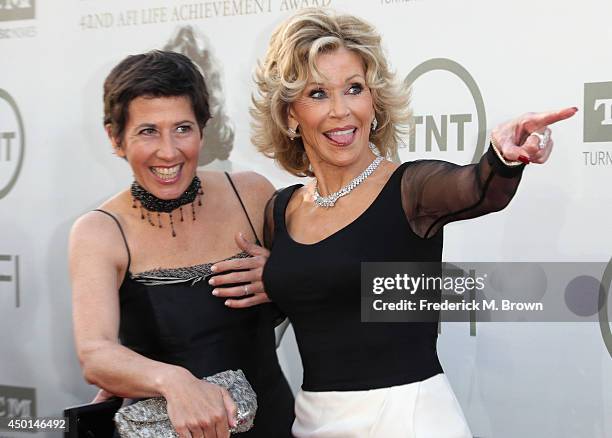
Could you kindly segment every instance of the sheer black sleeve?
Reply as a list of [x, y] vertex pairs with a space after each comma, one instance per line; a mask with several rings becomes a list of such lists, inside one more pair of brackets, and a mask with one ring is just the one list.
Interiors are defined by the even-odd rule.
[[[277, 196], [280, 190], [279, 188], [267, 202], [264, 213], [263, 245], [268, 249], [271, 249], [273, 244], [275, 227], [274, 214], [274, 207]], [[271, 302], [270, 307], [272, 310], [272, 317], [274, 326], [279, 327], [284, 322], [287, 317], [278, 307], [275, 303]], [[283, 327], [277, 335], [277, 348], [278, 348], [286, 327]]]
[[507, 206], [516, 192], [525, 165], [511, 166], [503, 162], [491, 145], [488, 150], [477, 164], [461, 166], [444, 161], [430, 160], [417, 161], [407, 166], [402, 177], [402, 203], [407, 218], [414, 232], [425, 239], [436, 234], [445, 224], [454, 221], [472, 218], [500, 210]]
[[274, 207], [277, 196], [280, 191], [280, 189], [275, 192], [267, 202], [264, 213], [263, 244], [267, 249], [271, 249], [274, 238], [275, 223], [274, 218]]

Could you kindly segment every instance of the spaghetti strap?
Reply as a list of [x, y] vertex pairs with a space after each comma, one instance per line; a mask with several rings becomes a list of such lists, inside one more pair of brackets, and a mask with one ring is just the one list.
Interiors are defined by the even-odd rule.
[[253, 232], [256, 240], [257, 245], [262, 246], [251, 220], [248, 213], [246, 208], [228, 172], [224, 172], [241, 205], [246, 217]]
[[121, 225], [120, 224], [116, 217], [112, 214], [104, 210], [100, 209], [94, 209], [93, 211], [101, 212], [101, 213], [105, 214], [114, 220], [114, 221], [118, 227], [125, 245], [127, 251], [128, 261], [126, 269], [126, 272], [129, 272], [131, 261], [131, 255], [126, 237]]

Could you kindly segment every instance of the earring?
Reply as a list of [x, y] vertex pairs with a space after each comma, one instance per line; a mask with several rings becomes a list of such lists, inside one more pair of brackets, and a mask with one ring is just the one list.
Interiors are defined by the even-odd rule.
[[295, 140], [295, 139], [297, 135], [297, 127], [294, 129], [289, 127], [287, 130], [289, 134], [289, 137], [292, 141]]
[[374, 118], [371, 125], [371, 130], [372, 132], [376, 131], [378, 124], [376, 117], [374, 117]]

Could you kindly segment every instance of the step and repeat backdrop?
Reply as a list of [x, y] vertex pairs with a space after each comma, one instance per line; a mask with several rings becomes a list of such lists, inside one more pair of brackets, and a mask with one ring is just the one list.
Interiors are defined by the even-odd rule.
[[[388, 58], [399, 76], [413, 84], [414, 131], [405, 138], [398, 159], [438, 158], [465, 164], [476, 161], [485, 149], [493, 126], [525, 112], [578, 106], [578, 115], [554, 127], [555, 151], [546, 166], [529, 165], [517, 195], [505, 212], [446, 227], [444, 259], [451, 261], [593, 262], [601, 264], [599, 312], [586, 323], [443, 323], [437, 349], [475, 437], [612, 437], [612, 333], [608, 317], [612, 247], [612, 3], [608, 0], [513, 0], [0, 0], [0, 417], [58, 416], [66, 406], [88, 402], [97, 390], [83, 382], [73, 344], [66, 242], [72, 221], [133, 181], [127, 164], [114, 156], [102, 128], [102, 82], [112, 67], [125, 56], [157, 48], [174, 50], [190, 56], [204, 71], [211, 91], [213, 122], [207, 129], [201, 166], [232, 171], [251, 169], [265, 175], [279, 188], [297, 181], [254, 150], [249, 140], [249, 111], [254, 67], [265, 51], [269, 36], [280, 21], [302, 7], [324, 6], [361, 16], [377, 26], [383, 36]], [[278, 352], [293, 389], [301, 384], [301, 368], [293, 334], [289, 328]], [[22, 436], [7, 429], [0, 431], [0, 437]], [[38, 432], [38, 436], [59, 436], [59, 432]]]

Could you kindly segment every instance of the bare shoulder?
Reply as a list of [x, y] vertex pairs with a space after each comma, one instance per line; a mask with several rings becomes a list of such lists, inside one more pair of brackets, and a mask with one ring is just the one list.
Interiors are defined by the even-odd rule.
[[256, 203], [266, 203], [274, 193], [275, 189], [268, 179], [262, 175], [252, 171], [243, 171], [241, 172], [236, 172], [231, 174], [231, 178], [235, 185], [241, 196]]
[[209, 186], [217, 187], [218, 186], [224, 185], [226, 178], [225, 173], [220, 171], [214, 170], [198, 170], [197, 174], [200, 178], [204, 187]]
[[[241, 195], [243, 194], [260, 193], [269, 194], [268, 199], [274, 191], [274, 186], [262, 175], [252, 171], [242, 171], [229, 173], [231, 180], [239, 190]], [[213, 188], [218, 188], [227, 187], [228, 182], [227, 177], [224, 172], [209, 170], [199, 170], [198, 174], [202, 180], [204, 186], [213, 186]]]
[[123, 223], [121, 212], [127, 204], [131, 204], [131, 196], [127, 190], [118, 193], [102, 203], [97, 210], [89, 211], [78, 218], [73, 225], [71, 230], [70, 237], [71, 241], [75, 238], [87, 241], [95, 241], [99, 240], [112, 242], [114, 236], [121, 237], [117, 222], [122, 225]]
[[389, 179], [396, 171], [400, 166], [400, 164], [390, 161], [384, 160], [382, 164], [379, 169], [378, 175], [371, 175], [374, 177], [371, 179], [376, 181], [380, 184], [385, 185], [389, 180]]
[[109, 212], [113, 217], [99, 211], [90, 211], [77, 219], [71, 229], [69, 240], [69, 248], [71, 264], [79, 260], [94, 258], [101, 263], [105, 260], [116, 267], [127, 266], [127, 253], [121, 232], [118, 225], [113, 218], [114, 216], [121, 224], [121, 217], [115, 213]]
[[253, 171], [243, 171], [230, 174], [232, 179], [239, 184], [246, 187], [251, 187], [250, 190], [254, 190], [258, 192], [262, 192], [268, 195], [268, 199], [274, 192], [275, 188], [268, 179], [264, 176], [260, 174]]
[[110, 212], [104, 213], [98, 210], [94, 210], [86, 213], [79, 217], [74, 223], [70, 232], [71, 237], [84, 237], [90, 234], [99, 234], [97, 233], [106, 234], [106, 230], [109, 230], [114, 223], [114, 228], [118, 228], [115, 222], [109, 215], [117, 216]]
[[307, 184], [305, 184], [295, 190], [290, 198], [286, 208], [286, 214], [288, 218], [299, 209], [312, 203], [314, 188], [314, 182], [311, 181]]

